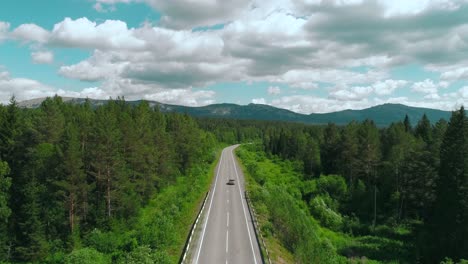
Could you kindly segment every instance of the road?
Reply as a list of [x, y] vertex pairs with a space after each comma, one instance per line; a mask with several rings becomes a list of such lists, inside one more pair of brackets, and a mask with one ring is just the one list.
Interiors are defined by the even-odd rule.
[[[233, 151], [239, 145], [235, 145], [225, 148], [222, 152], [210, 194], [202, 213], [202, 221], [196, 231], [198, 235], [191, 246], [190, 259], [189, 263], [204, 264], [236, 263], [249, 264], [249, 263], [258, 264], [262, 263], [259, 247], [255, 235], [252, 221], [244, 194], [244, 176], [241, 169], [234, 156]], [[235, 179], [235, 185], [226, 185], [229, 179]]]

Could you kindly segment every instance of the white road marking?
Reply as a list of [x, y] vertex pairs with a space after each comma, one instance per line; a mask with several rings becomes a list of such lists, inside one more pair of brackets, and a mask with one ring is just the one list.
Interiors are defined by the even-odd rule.
[[229, 234], [229, 230], [227, 230], [226, 237], [226, 253], [228, 253], [228, 242]]
[[212, 205], [213, 201], [216, 191], [217, 181], [219, 174], [219, 173], [223, 158], [224, 150], [223, 150], [221, 154], [221, 157], [219, 163], [214, 186], [208, 211], [207, 216], [204, 227], [202, 233], [202, 238], [198, 251], [197, 257], [195, 263], [198, 263], [205, 235], [205, 233], [211, 210]]
[[229, 212], [227, 212], [227, 227], [229, 227]]
[[244, 202], [242, 197], [242, 193], [240, 187], [240, 183], [238, 174], [234, 158], [233, 149], [231, 149], [231, 156], [235, 171], [235, 173], [237, 178], [238, 184], [237, 184], [240, 196], [243, 209], [244, 216], [250, 242], [253, 255], [254, 259], [254, 263], [257, 264], [257, 262], [254, 249], [252, 240], [249, 227], [248, 224], [247, 215], [246, 215]]

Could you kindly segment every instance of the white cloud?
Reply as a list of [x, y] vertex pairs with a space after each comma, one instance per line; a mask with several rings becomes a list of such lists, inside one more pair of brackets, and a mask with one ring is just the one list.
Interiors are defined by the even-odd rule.
[[374, 90], [373, 88], [369, 86], [357, 86], [348, 89], [344, 88], [338, 88], [330, 93], [330, 97], [337, 100], [342, 101], [360, 101], [366, 98], [375, 91]]
[[90, 82], [103, 80], [111, 78], [116, 78], [120, 74], [121, 74], [124, 68], [128, 63], [126, 62], [114, 62], [112, 54], [96, 50], [93, 55], [87, 60], [82, 61], [76, 64], [67, 66], [61, 66], [58, 73], [65, 77]]
[[403, 80], [396, 80], [388, 79], [390, 80], [381, 81], [374, 84], [373, 87], [374, 90], [377, 95], [389, 95], [393, 93], [396, 89], [404, 87], [407, 83], [407, 81]]
[[50, 51], [38, 51], [36, 52], [32, 52], [31, 55], [33, 62], [37, 64], [52, 64], [54, 60], [54, 54]]
[[11, 96], [15, 95], [18, 101], [35, 98], [54, 95], [54, 90], [53, 88], [35, 80], [24, 78], [12, 78], [9, 73], [4, 71], [5, 72], [0, 72], [0, 103], [7, 103], [11, 97]]
[[56, 94], [63, 97], [86, 98], [97, 99], [109, 99], [110, 95], [105, 91], [97, 87], [89, 87], [91, 88], [86, 88], [81, 91], [73, 91], [65, 90], [59, 89], [61, 90], [56, 91]]
[[411, 89], [416, 92], [430, 94], [436, 94], [438, 91], [438, 85], [433, 82], [433, 80], [429, 79], [425, 79], [425, 80], [421, 82], [417, 82], [412, 85]]
[[51, 37], [50, 42], [56, 45], [61, 45], [65, 46], [95, 49], [129, 49], [127, 50], [143, 49], [145, 45], [144, 41], [133, 36], [134, 29], [128, 29], [125, 22], [117, 20], [107, 20], [100, 24], [91, 21], [86, 18], [81, 18], [74, 20], [70, 18], [65, 18], [63, 21], [55, 25], [51, 33]]
[[448, 70], [449, 71], [442, 72], [441, 77], [442, 80], [450, 81], [463, 80], [468, 80], [468, 67], [460, 67], [460, 68]]
[[323, 113], [328, 112], [339, 111], [349, 109], [362, 109], [368, 107], [371, 105], [367, 99], [359, 101], [342, 101], [328, 98], [324, 98], [308, 95], [294, 95], [292, 96], [285, 96], [278, 99], [272, 100], [271, 105], [277, 107], [287, 109], [296, 112], [305, 114], [316, 113]]
[[291, 70], [282, 75], [266, 78], [268, 81], [284, 83], [289, 85], [294, 88], [312, 89], [317, 87], [316, 83], [318, 82], [334, 84], [341, 86], [348, 86], [354, 84], [365, 84], [377, 82], [387, 77], [387, 73], [383, 71], [371, 70], [365, 73], [361, 73], [348, 70], [334, 69], [330, 69], [305, 70], [299, 69]]
[[42, 43], [46, 43], [50, 37], [50, 33], [48, 31], [41, 27], [35, 24], [22, 24], [13, 31], [12, 34], [13, 37], [23, 41], [32, 41]]
[[267, 92], [268, 90], [268, 94], [273, 95], [277, 95], [281, 93], [281, 89], [277, 86], [269, 86]]
[[464, 99], [468, 99], [468, 86], [465, 86], [461, 88], [457, 91], [456, 95]]
[[252, 103], [255, 104], [267, 104], [265, 98], [254, 98], [253, 100], [252, 98]]
[[10, 26], [10, 24], [6, 22], [0, 21], [0, 42], [1, 42], [7, 38], [8, 33]]
[[[409, 1], [319, 0], [298, 1], [288, 0], [262, 1], [258, 0], [226, 1], [203, 0], [199, 1], [187, 0], [164, 1], [160, 0], [95, 0], [93, 4], [98, 11], [110, 10], [120, 3], [144, 2], [162, 13], [163, 19], [155, 26], [148, 23], [136, 28], [131, 28], [122, 20], [91, 21], [87, 18], [72, 19], [66, 18], [57, 24], [49, 31], [35, 24], [22, 24], [10, 34], [18, 40], [28, 42], [33, 51], [54, 47], [79, 48], [93, 52], [90, 57], [72, 65], [63, 65], [58, 72], [63, 76], [84, 81], [101, 81], [104, 85], [88, 91], [96, 94], [123, 95], [139, 98], [146, 96], [191, 104], [201, 104], [214, 99], [192, 87], [203, 87], [222, 82], [266, 82], [295, 89], [293, 93], [306, 92], [311, 102], [316, 102], [319, 106], [305, 106], [305, 101], [295, 98], [277, 100], [277, 104], [291, 102], [301, 111], [317, 110], [326, 111], [335, 109], [359, 107], [372, 104], [375, 97], [397, 96], [397, 91], [410, 84], [403, 80], [392, 80], [391, 67], [411, 63], [426, 66], [441, 74], [439, 83], [433, 80], [427, 80], [413, 84], [409, 89], [415, 92], [423, 93], [426, 101], [446, 100], [438, 89], [450, 86], [450, 82], [468, 79], [468, 64], [462, 59], [468, 57], [468, 26], [461, 6], [452, 1]], [[317, 88], [331, 87], [329, 98], [309, 97]], [[193, 27], [214, 25], [222, 22], [224, 28], [216, 30], [192, 31]], [[0, 41], [9, 35], [9, 24], [0, 21]], [[268, 89], [268, 94], [279, 95], [282, 89]], [[352, 67], [363, 67], [360, 73]], [[184, 90], [188, 96], [186, 100], [182, 97]]]
[[183, 89], [160, 89], [153, 92], [144, 96], [144, 99], [156, 101], [165, 103], [170, 104], [182, 105], [191, 106], [199, 106], [206, 105], [214, 103], [213, 96], [214, 98], [215, 92], [213, 91], [205, 90]]
[[226, 1], [200, 0], [196, 1], [190, 0], [174, 0], [170, 1], [160, 0], [145, 0], [148, 4], [163, 14], [161, 21], [165, 26], [173, 28], [186, 28], [190, 29], [199, 26], [208, 26], [225, 23], [235, 19], [242, 11], [248, 7], [250, 0]]

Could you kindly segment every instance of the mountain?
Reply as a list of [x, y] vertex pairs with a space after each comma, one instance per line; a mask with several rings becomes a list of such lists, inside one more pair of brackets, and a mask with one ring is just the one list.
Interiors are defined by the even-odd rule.
[[[256, 104], [242, 105], [223, 103], [225, 104], [215, 104], [199, 107], [194, 107], [165, 104], [153, 101], [147, 101], [151, 107], [159, 107], [162, 112], [173, 112], [186, 113], [193, 116], [200, 117], [225, 118], [256, 120], [263, 120], [296, 122], [312, 124], [321, 124], [334, 123], [339, 125], [343, 125], [353, 121], [362, 121], [366, 119], [371, 119], [380, 127], [387, 126], [393, 122], [402, 121], [407, 114], [414, 126], [424, 113], [428, 116], [429, 120], [434, 123], [441, 119], [449, 119], [451, 112], [426, 108], [412, 107], [400, 104], [384, 104], [360, 110], [347, 110], [322, 114], [313, 113], [309, 115], [301, 114], [267, 105]], [[39, 98], [20, 102], [19, 105], [26, 108], [37, 108], [46, 98]], [[69, 103], [80, 104], [84, 103], [86, 99], [82, 98], [63, 97], [62, 100]], [[105, 104], [109, 100], [101, 100], [89, 99], [93, 106], [97, 106]], [[135, 101], [127, 101], [127, 103], [134, 105], [141, 103], [142, 99]]]

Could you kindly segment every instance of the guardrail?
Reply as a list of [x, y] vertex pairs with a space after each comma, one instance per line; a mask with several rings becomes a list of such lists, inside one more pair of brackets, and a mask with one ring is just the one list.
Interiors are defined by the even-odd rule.
[[[269, 253], [267, 248], [263, 237], [260, 231], [259, 231], [257, 219], [257, 215], [254, 208], [251, 203], [250, 199], [248, 197], [248, 193], [249, 192], [245, 191], [245, 198], [247, 202], [249, 213], [251, 217], [253, 224], [254, 229], [257, 242], [260, 246], [260, 252], [263, 264], [264, 263], [266, 263], [264, 254], [262, 250], [262, 246], [265, 251], [266, 257], [267, 261], [268, 259], [268, 264], [272, 263], [270, 258]], [[261, 239], [261, 244], [260, 242]]]
[[185, 244], [184, 249], [180, 258], [179, 263], [181, 264], [185, 263], [188, 251], [189, 251], [190, 245], [191, 242], [196, 228], [201, 215], [204, 209], [207, 199], [209, 195], [210, 191], [208, 191], [205, 196], [203, 203], [195, 221], [192, 225], [191, 230]]

